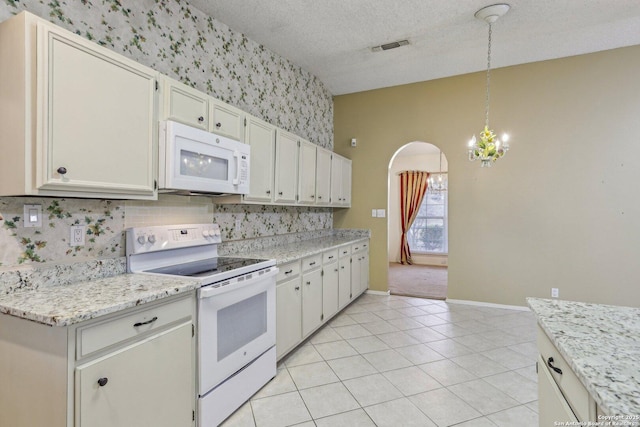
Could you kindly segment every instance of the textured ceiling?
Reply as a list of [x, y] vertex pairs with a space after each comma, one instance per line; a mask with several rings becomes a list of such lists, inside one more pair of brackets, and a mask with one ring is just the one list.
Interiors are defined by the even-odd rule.
[[[473, 17], [478, 9], [493, 3], [483, 0], [188, 0], [192, 5], [305, 69], [320, 78], [332, 94], [337, 95], [485, 70], [488, 24]], [[620, 47], [640, 44], [640, 0], [510, 0], [511, 10], [493, 26], [492, 67], [499, 67], [581, 54]], [[383, 52], [371, 52], [370, 47], [408, 38], [410, 45]]]

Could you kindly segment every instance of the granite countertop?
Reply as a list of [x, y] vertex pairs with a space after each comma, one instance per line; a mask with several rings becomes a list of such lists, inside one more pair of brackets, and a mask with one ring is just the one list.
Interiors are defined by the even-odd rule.
[[281, 245], [250, 250], [241, 254], [236, 254], [235, 256], [255, 258], [272, 259], [276, 259], [277, 264], [282, 264], [308, 256], [316, 255], [332, 248], [361, 241], [367, 240], [369, 237], [360, 238], [356, 238], [348, 236], [329, 236]]
[[640, 415], [640, 308], [626, 307], [534, 298], [527, 298], [527, 302], [536, 316], [541, 327], [563, 356], [594, 399], [607, 414], [625, 417]]
[[191, 291], [197, 287], [197, 281], [139, 274], [124, 274], [111, 277], [65, 285], [51, 286], [19, 290], [10, 294], [0, 295], [0, 312], [52, 326], [66, 326], [112, 313], [167, 297]]
[[[200, 281], [184, 278], [153, 276], [142, 274], [123, 274], [126, 263], [122, 259], [108, 262], [95, 260], [90, 262], [25, 269], [19, 269], [0, 273], [0, 312], [14, 316], [52, 326], [68, 326], [84, 321], [171, 296], [191, 291], [200, 286]], [[228, 255], [238, 257], [275, 259], [280, 264], [319, 253], [331, 248], [364, 240], [369, 238], [347, 234], [336, 236], [328, 236], [258, 248], [238, 248]]]

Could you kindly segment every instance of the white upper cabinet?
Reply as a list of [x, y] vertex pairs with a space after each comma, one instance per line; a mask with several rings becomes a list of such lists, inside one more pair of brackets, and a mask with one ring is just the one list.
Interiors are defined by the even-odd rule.
[[165, 76], [161, 76], [162, 82], [162, 109], [160, 115], [160, 120], [173, 120], [214, 133], [244, 142], [244, 134], [245, 130], [244, 121], [245, 114], [241, 110], [214, 98], [183, 83]]
[[274, 202], [285, 204], [295, 204], [297, 195], [298, 151], [298, 137], [291, 133], [278, 129], [276, 133], [276, 153], [275, 176], [275, 189]]
[[315, 180], [316, 186], [316, 194], [315, 201], [317, 205], [329, 205], [330, 201], [331, 171], [331, 160], [332, 152], [321, 147], [317, 147], [316, 158], [316, 176]]
[[316, 145], [304, 140], [300, 140], [298, 155], [298, 203], [303, 204], [314, 204], [316, 201]]
[[249, 144], [251, 148], [250, 181], [250, 189], [249, 194], [245, 195], [244, 199], [248, 201], [255, 201], [269, 203], [272, 201], [274, 190], [275, 148], [276, 128], [273, 126], [261, 120], [251, 116], [247, 116], [247, 123], [245, 137], [245, 142]]
[[0, 90], [3, 102], [12, 105], [7, 114], [0, 114], [0, 126], [3, 130], [3, 137], [0, 141], [0, 195], [29, 195], [155, 199], [156, 137], [157, 133], [155, 99], [156, 72], [47, 22], [26, 11], [0, 24]]
[[163, 94], [162, 111], [161, 120], [172, 120], [205, 130], [209, 130], [209, 97], [203, 93], [180, 82], [166, 77], [162, 77], [162, 88]]
[[210, 130], [215, 133], [221, 135], [240, 141], [244, 141], [244, 134], [245, 130], [244, 121], [245, 115], [241, 110], [223, 102], [212, 98], [211, 101], [211, 107]]
[[331, 165], [331, 206], [349, 207], [351, 203], [351, 160], [333, 153]]

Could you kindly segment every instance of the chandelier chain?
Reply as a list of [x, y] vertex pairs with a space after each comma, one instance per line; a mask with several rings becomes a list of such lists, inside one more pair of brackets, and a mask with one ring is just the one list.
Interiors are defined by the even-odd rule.
[[488, 39], [487, 67], [486, 80], [486, 89], [485, 112], [485, 125], [488, 129], [489, 125], [489, 116], [490, 94], [490, 80], [491, 58], [491, 53], [492, 31], [492, 24], [489, 22]]

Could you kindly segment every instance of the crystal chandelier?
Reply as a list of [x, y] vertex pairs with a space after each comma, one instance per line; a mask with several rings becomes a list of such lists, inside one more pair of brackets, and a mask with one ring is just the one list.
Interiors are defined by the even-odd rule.
[[479, 141], [474, 134], [468, 145], [468, 154], [470, 162], [480, 159], [482, 167], [491, 167], [492, 163], [504, 156], [509, 149], [508, 141], [510, 136], [503, 134], [502, 139], [498, 138], [489, 127], [490, 82], [491, 56], [492, 25], [500, 17], [506, 13], [511, 7], [507, 4], [495, 4], [481, 9], [476, 12], [474, 16], [489, 23], [486, 83], [485, 116], [485, 127], [480, 133]]
[[442, 150], [439, 151], [440, 156], [439, 161], [439, 174], [430, 174], [428, 180], [428, 184], [427, 191], [434, 194], [443, 192], [447, 190], [447, 173], [442, 171]]

